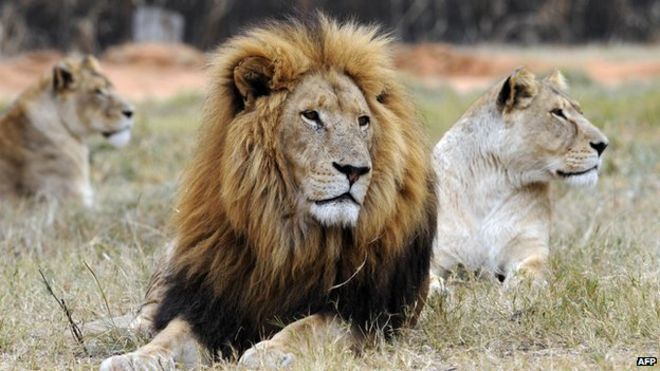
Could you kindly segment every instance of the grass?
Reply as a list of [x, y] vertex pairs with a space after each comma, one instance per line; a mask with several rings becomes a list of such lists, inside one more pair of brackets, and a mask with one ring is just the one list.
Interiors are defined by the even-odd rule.
[[[495, 282], [471, 280], [457, 281], [448, 297], [435, 299], [425, 309], [419, 324], [391, 342], [379, 342], [359, 358], [333, 344], [301, 357], [295, 369], [512, 369], [633, 369], [637, 356], [660, 356], [660, 175], [660, 83], [607, 89], [584, 82], [571, 93], [581, 101], [587, 116], [605, 131], [611, 140], [601, 181], [595, 189], [579, 191], [556, 186], [556, 210], [552, 241], [552, 276], [547, 290], [541, 294], [525, 293], [503, 294]], [[141, 104], [133, 143], [122, 151], [111, 150], [99, 140], [93, 143], [92, 170], [98, 205], [93, 211], [44, 204], [31, 211], [29, 203], [10, 208], [0, 203], [0, 281], [0, 369], [94, 369], [108, 355], [132, 349], [147, 340], [116, 332], [96, 338], [85, 334], [85, 323], [102, 317], [127, 313], [139, 305], [156, 257], [171, 235], [165, 223], [171, 211], [178, 177], [194, 146], [200, 114], [201, 96], [186, 95], [167, 102], [150, 102]], [[434, 141], [460, 116], [476, 96], [462, 96], [447, 89], [427, 90], [413, 84], [414, 95]], [[41, 279], [40, 268], [56, 296], [64, 301], [74, 321], [82, 328], [83, 345], [71, 340], [67, 318]], [[216, 368], [232, 368], [232, 364], [219, 363]]]

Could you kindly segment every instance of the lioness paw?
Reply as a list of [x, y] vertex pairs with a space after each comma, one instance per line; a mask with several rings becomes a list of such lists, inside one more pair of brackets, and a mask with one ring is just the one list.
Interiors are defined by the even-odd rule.
[[146, 354], [138, 352], [134, 352], [111, 357], [104, 360], [100, 367], [100, 371], [146, 371], [175, 370], [176, 366], [173, 358], [167, 354], [162, 352], [151, 354]]
[[437, 296], [435, 295], [445, 296], [448, 294], [448, 290], [445, 284], [445, 280], [437, 275], [431, 273], [430, 276], [429, 288], [428, 295], [428, 299]]
[[295, 360], [295, 356], [291, 353], [283, 349], [277, 344], [267, 340], [256, 344], [243, 353], [239, 360], [239, 365], [249, 369], [272, 369], [285, 368], [291, 366]]

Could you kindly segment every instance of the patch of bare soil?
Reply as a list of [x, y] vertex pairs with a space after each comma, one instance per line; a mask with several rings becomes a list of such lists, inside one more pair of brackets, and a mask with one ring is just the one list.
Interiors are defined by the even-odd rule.
[[128, 97], [136, 100], [168, 98], [183, 92], [199, 92], [205, 88], [205, 69], [207, 57], [203, 52], [185, 45], [175, 44], [128, 44], [108, 49], [102, 57], [102, 65], [108, 76], [120, 92], [124, 92]]
[[498, 78], [502, 78], [518, 67], [525, 66], [534, 72], [545, 72], [555, 68], [582, 71], [591, 79], [601, 84], [611, 86], [633, 81], [641, 81], [660, 78], [660, 46], [634, 47], [606, 47], [564, 48], [552, 47], [527, 50], [496, 46], [469, 48], [456, 48], [448, 44], [429, 43], [413, 45], [399, 45], [394, 61], [398, 68], [420, 79], [423, 83], [432, 84], [445, 83], [460, 91], [485, 88]]
[[[534, 71], [543, 72], [555, 67], [584, 71], [593, 80], [606, 85], [616, 85], [624, 82], [660, 78], [660, 45], [638, 48], [629, 53], [625, 48], [592, 48], [586, 52], [582, 49], [541, 48], [529, 50], [495, 46], [466, 48], [437, 43], [424, 43], [413, 45], [397, 45], [394, 64], [401, 70], [426, 84], [447, 84], [460, 91], [482, 89], [511, 72], [514, 68], [524, 65]], [[165, 99], [184, 92], [199, 92], [205, 88], [205, 67], [207, 60], [207, 54], [188, 46], [177, 44], [127, 44], [108, 49], [100, 58], [103, 68], [120, 92], [129, 98], [138, 101], [146, 99]], [[41, 74], [46, 73], [64, 55], [56, 51], [38, 51], [0, 60], [0, 100], [6, 101], [14, 98]]]
[[[494, 79], [504, 76], [522, 64], [514, 58], [501, 57], [495, 58], [459, 51], [450, 45], [437, 43], [423, 43], [414, 45], [398, 45], [395, 57], [395, 64], [397, 68], [419, 79], [426, 85], [447, 84], [460, 91], [467, 91], [481, 88], [490, 85]], [[540, 66], [532, 66], [527, 63], [528, 68], [536, 69]]]
[[[185, 45], [173, 44], [127, 44], [108, 49], [100, 58], [102, 68], [116, 87], [118, 91], [130, 99], [138, 101], [146, 99], [162, 99], [174, 96], [183, 92], [197, 92], [204, 89], [205, 79], [204, 70], [206, 63], [206, 56], [203, 52]], [[55, 51], [41, 51], [26, 53], [16, 57], [0, 60], [0, 100], [12, 100], [42, 74], [47, 72], [65, 55]]]
[[506, 60], [501, 58], [496, 60], [481, 58], [465, 53], [458, 52], [451, 46], [446, 44], [428, 43], [411, 45], [398, 45], [395, 57], [395, 64], [400, 68], [418, 76], [427, 77], [450, 76], [470, 76], [474, 77], [487, 76], [492, 76], [509, 70], [515, 66], [515, 61]]

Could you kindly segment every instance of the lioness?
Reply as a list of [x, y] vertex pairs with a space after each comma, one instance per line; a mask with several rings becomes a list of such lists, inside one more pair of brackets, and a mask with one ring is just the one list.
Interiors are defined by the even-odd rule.
[[80, 199], [84, 205], [91, 206], [93, 202], [93, 192], [90, 184], [89, 173], [88, 148], [84, 140], [99, 133], [117, 148], [129, 143], [133, 121], [133, 107], [117, 94], [108, 78], [102, 73], [96, 59], [90, 55], [83, 58], [67, 58], [58, 63], [49, 74], [44, 75], [37, 83], [23, 92], [0, 119], [0, 201], [19, 196], [52, 196], [56, 198], [75, 197]]
[[[544, 273], [548, 252], [551, 206], [549, 195], [549, 182], [556, 179], [578, 186], [590, 186], [597, 182], [603, 152], [608, 144], [607, 138], [584, 117], [578, 103], [567, 95], [567, 86], [561, 73], [556, 71], [541, 82], [525, 69], [520, 69], [493, 88], [476, 102], [443, 137], [433, 150], [434, 168], [438, 177], [437, 190], [439, 205], [437, 237], [434, 246], [433, 273], [442, 279], [460, 264], [467, 270], [493, 275], [508, 284], [514, 276], [531, 278], [538, 283], [544, 282]], [[438, 281], [431, 288], [435, 291], [442, 287], [442, 282]]]

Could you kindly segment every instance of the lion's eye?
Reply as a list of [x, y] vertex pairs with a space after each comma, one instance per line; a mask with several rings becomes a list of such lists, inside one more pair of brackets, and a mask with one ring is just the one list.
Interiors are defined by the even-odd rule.
[[365, 115], [358, 117], [358, 122], [360, 126], [364, 128], [368, 126], [370, 122], [370, 117]]
[[563, 110], [558, 108], [557, 108], [550, 111], [551, 113], [552, 114], [565, 120], [566, 120], [566, 116], [564, 114]]
[[301, 112], [301, 115], [308, 120], [318, 122], [316, 123], [320, 122], [320, 118], [318, 112], [313, 110], [309, 110]]
[[308, 110], [301, 112], [301, 115], [305, 121], [309, 122], [315, 129], [320, 130], [323, 126], [323, 124], [321, 120], [318, 112], [313, 110]]
[[106, 93], [100, 88], [96, 88], [94, 91], [95, 94], [99, 96], [102, 96]]

